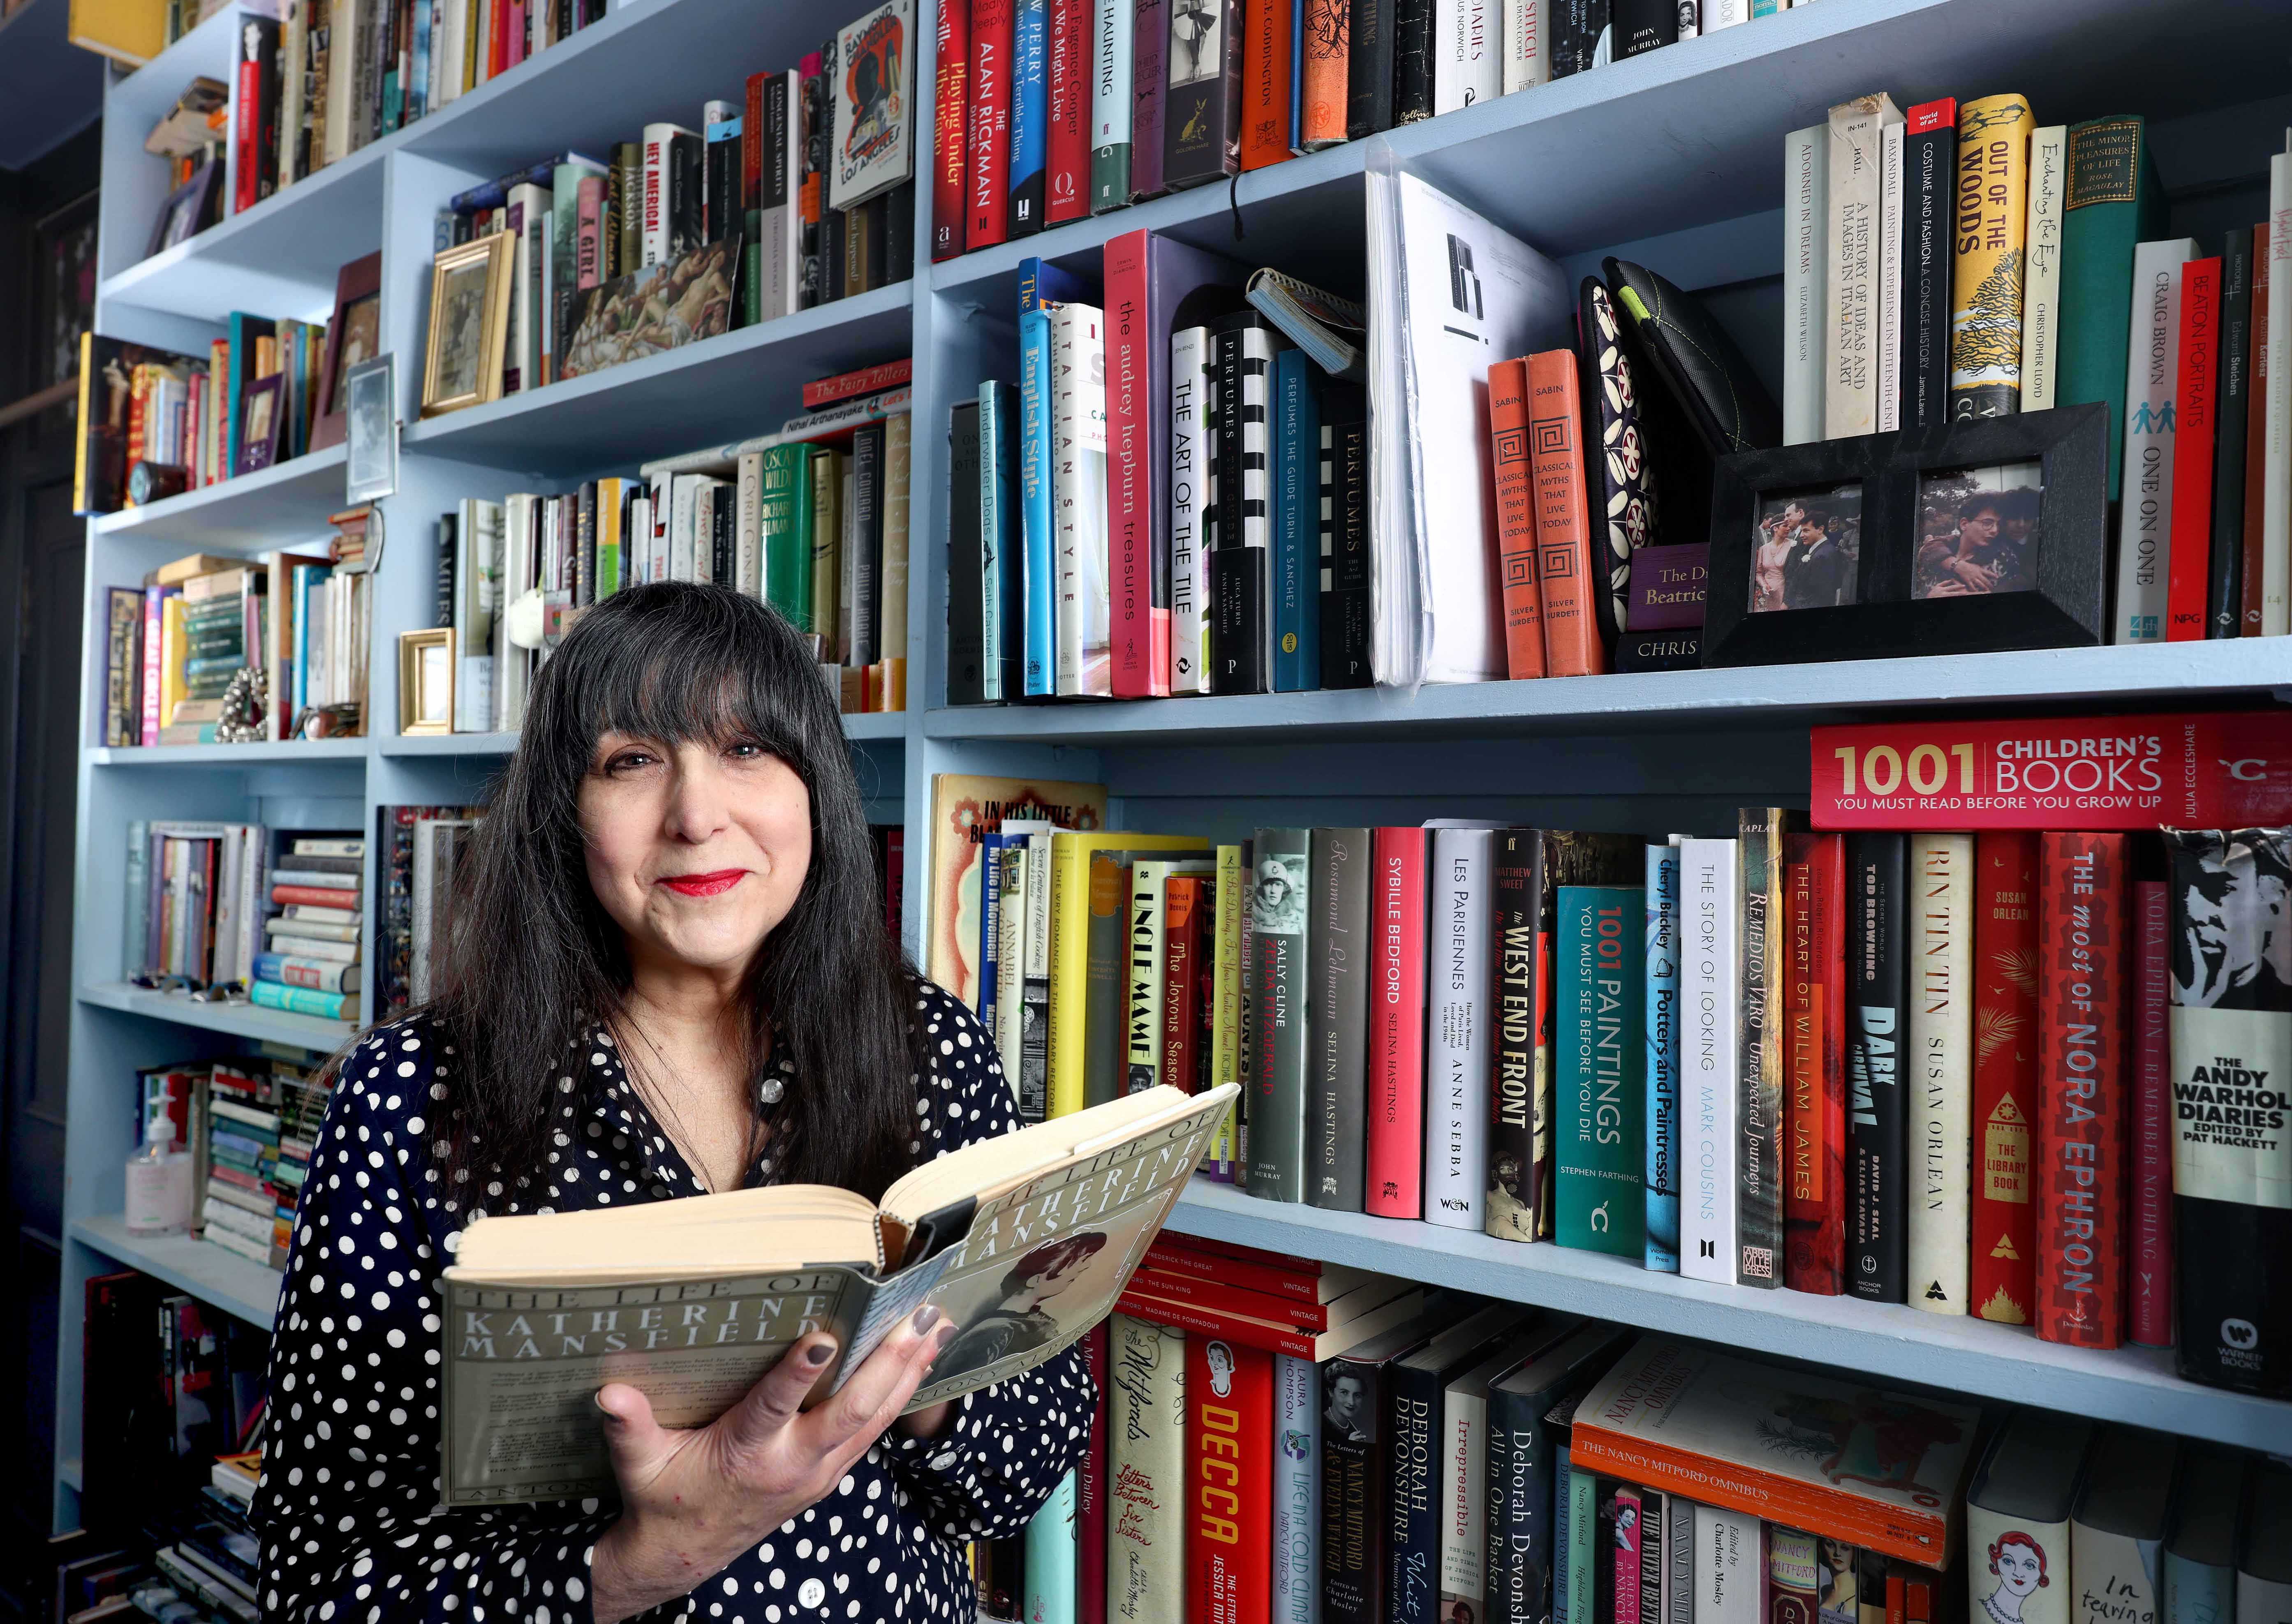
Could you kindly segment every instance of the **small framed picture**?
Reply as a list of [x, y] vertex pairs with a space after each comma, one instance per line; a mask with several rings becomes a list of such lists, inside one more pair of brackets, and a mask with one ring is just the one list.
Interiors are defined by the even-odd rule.
[[380, 300], [381, 257], [379, 250], [339, 269], [332, 316], [328, 324], [309, 442], [311, 450], [325, 449], [342, 442], [346, 433], [344, 380], [350, 368], [380, 353]]
[[219, 217], [224, 165], [212, 159], [201, 165], [190, 179], [170, 194], [161, 210], [147, 248], [146, 258], [181, 244], [213, 224]]
[[440, 252], [434, 257], [422, 408], [426, 418], [500, 398], [515, 240], [508, 233], [496, 233]]
[[1715, 463], [1703, 663], [1718, 666], [2095, 646], [2102, 640], [2106, 599], [2105, 406], [2091, 403], [2032, 414], [1939, 423], [1931, 428], [1736, 454]]
[[353, 506], [375, 501], [395, 494], [398, 474], [398, 428], [394, 408], [396, 395], [394, 352], [370, 358], [351, 368], [343, 380], [349, 438], [345, 462], [346, 502]]
[[399, 732], [402, 736], [443, 736], [452, 731], [455, 678], [455, 631], [448, 627], [404, 632], [399, 635]]
[[286, 380], [282, 374], [275, 374], [246, 383], [244, 392], [242, 436], [235, 474], [244, 474], [271, 467], [277, 461], [284, 428], [283, 391]]

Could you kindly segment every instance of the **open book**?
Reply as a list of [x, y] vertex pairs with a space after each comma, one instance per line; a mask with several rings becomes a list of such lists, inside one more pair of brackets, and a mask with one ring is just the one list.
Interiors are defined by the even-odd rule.
[[960, 1329], [908, 1406], [918, 1410], [1021, 1373], [1065, 1349], [1110, 1312], [1239, 1091], [1232, 1083], [1194, 1096], [1164, 1085], [959, 1149], [908, 1171], [876, 1203], [830, 1186], [770, 1186], [625, 1208], [480, 1219], [465, 1231], [445, 1279], [443, 1500], [453, 1507], [609, 1493], [614, 1486], [593, 1393], [617, 1380], [642, 1389], [663, 1426], [705, 1426], [738, 1401], [796, 1339], [817, 1329], [835, 1336], [840, 1350], [807, 1403], [832, 1395], [900, 1322], [928, 1300]]

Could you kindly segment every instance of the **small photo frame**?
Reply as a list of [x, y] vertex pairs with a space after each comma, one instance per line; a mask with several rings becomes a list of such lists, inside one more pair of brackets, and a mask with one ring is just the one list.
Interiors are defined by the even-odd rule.
[[344, 380], [350, 368], [380, 353], [380, 301], [381, 257], [379, 250], [340, 268], [316, 392], [316, 406], [309, 441], [311, 450], [325, 449], [343, 442], [346, 431]]
[[348, 430], [345, 465], [345, 503], [354, 506], [380, 500], [396, 493], [398, 474], [398, 428], [394, 407], [396, 394], [394, 351], [360, 363], [347, 373], [343, 384]]
[[440, 252], [434, 257], [422, 407], [424, 418], [500, 398], [512, 279], [512, 254], [517, 240], [506, 232], [497, 232]]
[[286, 417], [283, 374], [275, 374], [246, 383], [244, 390], [241, 443], [235, 474], [245, 474], [273, 466], [278, 459]]
[[1740, 453], [1715, 462], [1703, 663], [1714, 667], [2096, 646], [2103, 640], [2107, 595], [2106, 407], [2086, 404], [2037, 413], [1939, 423], [1926, 429]]
[[406, 736], [443, 736], [452, 731], [455, 690], [455, 632], [449, 626], [400, 633], [399, 642], [399, 733]]
[[191, 177], [172, 192], [162, 207], [147, 247], [146, 258], [182, 244], [214, 223], [219, 217], [224, 165], [218, 159], [203, 163]]

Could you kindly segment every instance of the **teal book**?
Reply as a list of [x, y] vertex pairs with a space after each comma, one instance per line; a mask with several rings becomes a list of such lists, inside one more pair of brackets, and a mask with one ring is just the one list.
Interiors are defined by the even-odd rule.
[[2086, 120], [2068, 127], [2063, 205], [2055, 404], [2062, 406], [2095, 401], [2108, 405], [2107, 496], [2114, 503], [2120, 495], [2136, 243], [2164, 237], [2167, 229], [2164, 198], [2142, 117], [2124, 116]]
[[1644, 889], [1636, 886], [1563, 886], [1558, 888], [1554, 955], [1556, 967], [1554, 1097], [1556, 1129], [1555, 1237], [1560, 1244], [1645, 1260], [1644, 1172], [1646, 1095], [1643, 1079], [1644, 953]]
[[1062, 1477], [1053, 1494], [1029, 1524], [1025, 1535], [1025, 1606], [1022, 1616], [1030, 1624], [1079, 1624], [1077, 1567], [1077, 1490], [1075, 1473], [1071, 1470]]
[[1645, 1091], [1646, 1097], [1644, 1266], [1652, 1272], [1679, 1273], [1680, 1184], [1677, 1161], [1681, 1137], [1678, 1115], [1681, 1091], [1680, 945], [1680, 850], [1675, 845], [1647, 846], [1644, 902]]
[[1039, 307], [1023, 310], [1019, 319], [1020, 355], [1019, 479], [1021, 548], [1020, 572], [1023, 598], [1023, 694], [1029, 697], [1049, 697], [1056, 694], [1056, 551], [1053, 517], [1050, 337], [1050, 313]]
[[330, 993], [257, 980], [248, 985], [248, 996], [252, 1003], [288, 1012], [334, 1019], [355, 1019], [359, 995]]

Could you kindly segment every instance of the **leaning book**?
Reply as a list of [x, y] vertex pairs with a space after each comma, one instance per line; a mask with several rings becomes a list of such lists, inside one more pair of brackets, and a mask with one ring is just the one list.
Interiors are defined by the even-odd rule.
[[631, 1208], [481, 1219], [468, 1228], [445, 1279], [443, 1498], [448, 1506], [502, 1504], [599, 1494], [614, 1485], [593, 1395], [609, 1381], [638, 1387], [664, 1426], [703, 1426], [727, 1411], [800, 1338], [817, 1330], [835, 1336], [842, 1356], [823, 1373], [808, 1403], [830, 1396], [898, 1323], [927, 1301], [960, 1329], [908, 1406], [916, 1411], [1022, 1373], [1072, 1345], [1111, 1310], [1239, 1091], [1230, 1083], [1192, 1097], [1165, 1085], [959, 1149], [909, 1171], [876, 1203], [837, 1188], [812, 1186], [751, 1189]]

